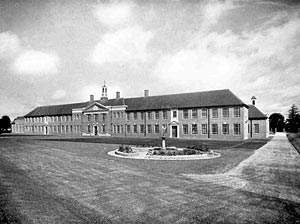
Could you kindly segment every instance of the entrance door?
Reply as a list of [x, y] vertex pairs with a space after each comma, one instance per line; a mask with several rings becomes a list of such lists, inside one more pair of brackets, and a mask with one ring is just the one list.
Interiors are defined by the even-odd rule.
[[177, 126], [172, 126], [172, 137], [177, 138], [177, 133], [178, 135], [177, 130]]
[[94, 134], [95, 136], [98, 135], [98, 127], [96, 126], [94, 126]]

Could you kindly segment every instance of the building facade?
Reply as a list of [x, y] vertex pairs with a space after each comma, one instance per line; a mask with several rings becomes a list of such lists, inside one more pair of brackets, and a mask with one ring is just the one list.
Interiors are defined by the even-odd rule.
[[248, 105], [244, 103], [229, 90], [222, 90], [155, 96], [149, 96], [149, 91], [146, 89], [143, 97], [128, 98], [121, 98], [118, 91], [115, 99], [108, 99], [107, 94], [107, 88], [104, 84], [102, 88], [102, 94], [100, 100], [95, 100], [92, 94], [89, 101], [80, 103], [57, 105], [38, 107], [23, 117], [23, 124], [18, 123], [19, 126], [23, 125], [22, 131], [26, 134], [97, 136], [140, 137], [158, 138], [163, 135], [172, 138], [201, 139], [226, 140], [244, 140], [250, 138], [268, 138], [268, 124], [267, 117], [253, 105]]

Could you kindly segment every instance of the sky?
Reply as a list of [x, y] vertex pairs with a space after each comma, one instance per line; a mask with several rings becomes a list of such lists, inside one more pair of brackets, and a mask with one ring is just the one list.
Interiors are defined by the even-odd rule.
[[248, 105], [252, 96], [257, 98], [256, 105], [260, 110], [269, 115], [275, 112], [281, 113], [285, 116], [293, 103], [300, 107], [300, 5], [298, 1], [270, 0], [235, 0], [185, 1], [181, 0], [105, 1], [67, 0], [63, 1], [15, 0], [1, 0], [0, 7], [0, 116], [7, 115], [12, 119], [18, 116], [23, 116], [38, 106], [81, 102], [88, 101], [90, 94], [94, 94], [96, 99], [100, 99], [102, 86], [105, 80], [109, 98], [115, 98], [115, 91], [121, 91], [121, 97], [133, 97], [142, 96], [145, 89], [149, 90], [150, 95], [158, 95], [224, 89], [229, 89]]

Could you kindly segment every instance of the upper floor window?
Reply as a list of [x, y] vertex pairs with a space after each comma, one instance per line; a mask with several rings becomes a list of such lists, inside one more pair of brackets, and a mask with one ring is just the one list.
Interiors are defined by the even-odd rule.
[[134, 120], [137, 120], [137, 112], [134, 112]]
[[198, 118], [198, 110], [196, 109], [192, 109], [192, 118]]
[[168, 119], [167, 112], [165, 109], [163, 112], [163, 119]]
[[159, 119], [159, 111], [155, 111], [155, 119]]
[[184, 119], [188, 119], [188, 111], [189, 110], [185, 109], [183, 111], [183, 117]]
[[218, 108], [213, 108], [212, 111], [212, 118], [218, 118]]
[[229, 108], [222, 108], [222, 117], [227, 118], [229, 117]]
[[257, 134], [259, 133], [259, 124], [254, 124], [254, 133]]
[[91, 114], [88, 114], [87, 116], [87, 120], [90, 121], [91, 121]]
[[240, 117], [240, 107], [235, 107], [234, 110], [234, 117]]
[[102, 122], [105, 122], [106, 118], [106, 114], [102, 114]]
[[128, 120], [130, 120], [130, 113], [126, 113], [127, 119]]
[[144, 120], [144, 112], [140, 112], [140, 116], [141, 120]]
[[175, 110], [173, 111], [172, 112], [172, 116], [173, 118], [177, 118], [177, 111]]
[[94, 116], [95, 116], [94, 120], [95, 118], [95, 121], [99, 121], [99, 114], [95, 114]]
[[151, 120], [152, 118], [152, 112], [147, 112], [148, 118], [148, 120]]

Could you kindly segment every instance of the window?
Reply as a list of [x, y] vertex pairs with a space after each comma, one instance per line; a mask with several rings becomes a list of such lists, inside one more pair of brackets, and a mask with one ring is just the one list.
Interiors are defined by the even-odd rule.
[[123, 125], [120, 125], [120, 132], [123, 133]]
[[151, 125], [147, 125], [147, 131], [149, 134], [152, 133], [152, 126]]
[[188, 134], [188, 124], [183, 124], [182, 129], [183, 127], [183, 134]]
[[177, 111], [173, 111], [172, 113], [172, 117], [175, 118], [177, 118]]
[[117, 125], [117, 133], [120, 133], [120, 125]]
[[116, 112], [114, 112], [113, 115], [114, 118], [116, 118]]
[[159, 111], [155, 111], [155, 119], [159, 119]]
[[222, 124], [222, 134], [224, 135], [228, 135], [229, 133], [229, 124]]
[[218, 134], [218, 124], [212, 124], [212, 134]]
[[239, 107], [235, 107], [234, 110], [234, 117], [240, 117], [240, 108]]
[[254, 133], [257, 134], [259, 133], [259, 124], [254, 124]]
[[198, 118], [198, 110], [196, 109], [192, 109], [192, 118]]
[[69, 127], [70, 126], [66, 125], [66, 130], [67, 134], [69, 131]]
[[141, 120], [144, 120], [144, 112], [140, 112], [140, 116]]
[[218, 108], [213, 108], [212, 111], [212, 118], [218, 118]]
[[167, 112], [165, 109], [163, 112], [163, 119], [168, 119]]
[[102, 119], [101, 117], [102, 122], [105, 122], [106, 118], [106, 115], [104, 114], [102, 114]]
[[94, 116], [95, 116], [94, 120], [95, 118], [95, 121], [99, 121], [99, 114], [95, 114]]
[[134, 133], [137, 133], [137, 125], [133, 125], [133, 129]]
[[157, 124], [155, 124], [155, 133], [159, 133], [159, 125]]
[[127, 130], [125, 131], [128, 133], [130, 133], [131, 129], [130, 131], [130, 125], [126, 125]]
[[106, 126], [104, 125], [102, 125], [102, 133], [105, 133], [106, 131]]
[[202, 134], [205, 135], [207, 134], [207, 124], [202, 124], [201, 126]]
[[116, 133], [116, 127], [117, 126], [113, 125], [113, 133]]
[[229, 117], [229, 108], [222, 108], [222, 117], [227, 118]]
[[241, 133], [240, 124], [234, 124], [234, 135], [240, 135]]
[[134, 112], [134, 120], [137, 120], [137, 112]]
[[184, 119], [188, 119], [188, 110], [186, 109], [184, 110], [183, 111], [183, 117]]
[[152, 112], [148, 112], [147, 115], [148, 113], [148, 120], [151, 120], [152, 118]]
[[127, 120], [130, 120], [130, 113], [126, 113], [127, 117]]
[[144, 133], [144, 125], [140, 125], [140, 133]]
[[87, 116], [87, 120], [90, 121], [91, 121], [91, 115], [89, 113]]
[[90, 133], [91, 132], [89, 123], [87, 126], [87, 133]]
[[192, 124], [192, 134], [198, 134], [198, 129], [197, 124]]
[[120, 118], [120, 112], [117, 112], [117, 118]]

